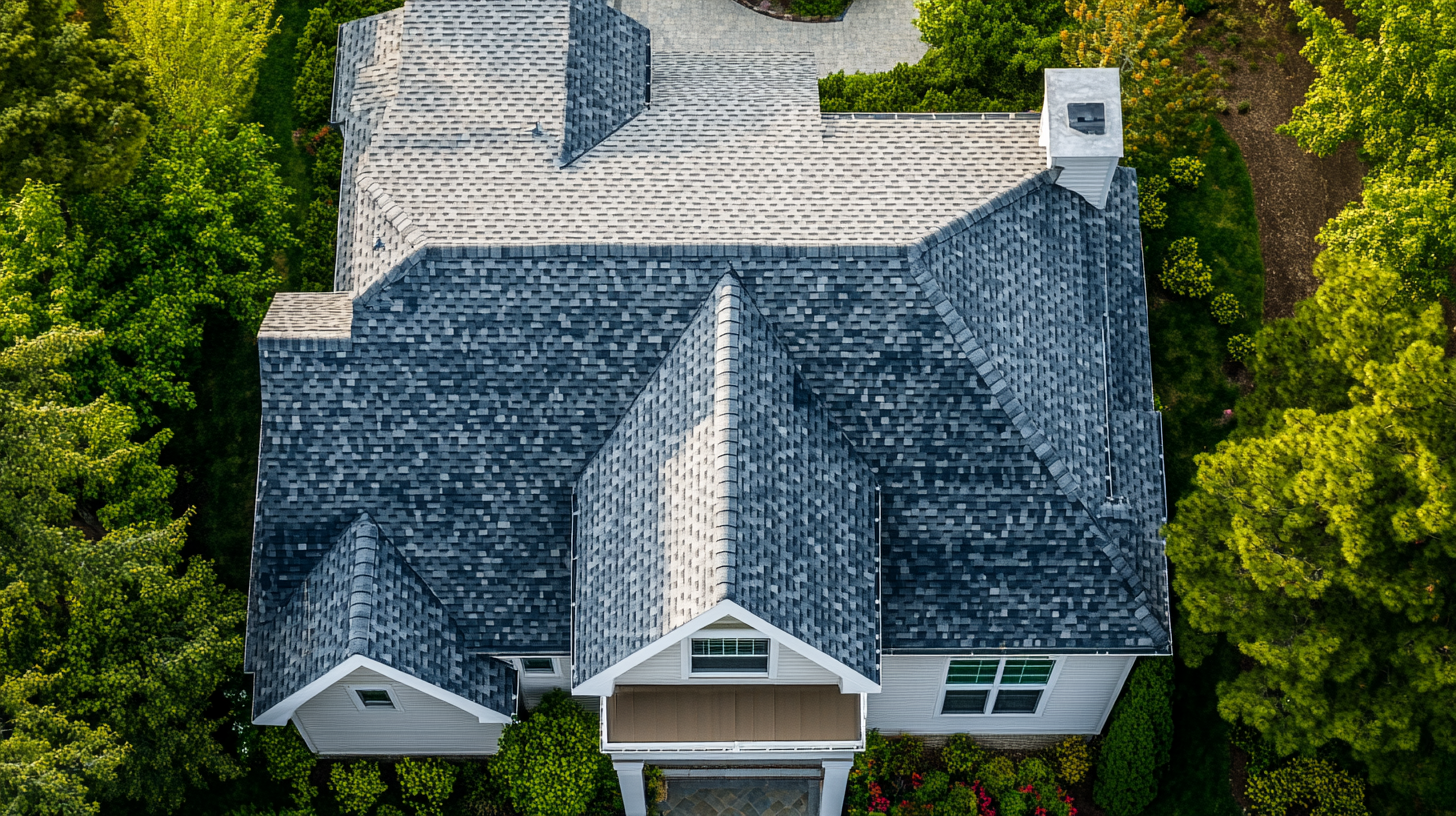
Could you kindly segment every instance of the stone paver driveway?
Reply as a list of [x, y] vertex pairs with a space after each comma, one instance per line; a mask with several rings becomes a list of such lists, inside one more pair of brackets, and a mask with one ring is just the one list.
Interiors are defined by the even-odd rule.
[[730, 0], [613, 0], [614, 5], [651, 29], [653, 51], [809, 51], [815, 53], [821, 77], [842, 70], [848, 73], [886, 71], [899, 62], [916, 63], [927, 50], [914, 23], [916, 12], [913, 0], [854, 0], [843, 21], [832, 23], [793, 23], [761, 15]]
[[820, 780], [803, 778], [735, 779], [690, 778], [673, 778], [668, 780], [668, 800], [660, 806], [661, 816], [817, 816]]

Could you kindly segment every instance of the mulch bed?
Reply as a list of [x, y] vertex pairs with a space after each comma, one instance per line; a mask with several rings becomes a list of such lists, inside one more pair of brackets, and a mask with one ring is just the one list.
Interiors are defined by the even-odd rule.
[[850, 3], [845, 3], [845, 9], [838, 16], [810, 16], [796, 15], [790, 12], [792, 5], [792, 0], [735, 0], [738, 4], [763, 15], [786, 21], [795, 22], [816, 23], [837, 22], [842, 20], [849, 7]]
[[[1314, 239], [1319, 230], [1349, 202], [1360, 197], [1365, 169], [1352, 144], [1344, 145], [1330, 157], [1320, 158], [1303, 152], [1293, 138], [1275, 134], [1274, 128], [1287, 121], [1316, 75], [1311, 65], [1298, 53], [1304, 38], [1284, 26], [1292, 15], [1284, 10], [1282, 19], [1270, 24], [1265, 31], [1247, 30], [1245, 40], [1267, 36], [1273, 43], [1266, 48], [1243, 47], [1241, 51], [1217, 51], [1204, 45], [1198, 49], [1217, 67], [1221, 59], [1233, 59], [1234, 69], [1218, 68], [1230, 85], [1224, 94], [1231, 107], [1219, 119], [1239, 147], [1248, 166], [1253, 186], [1265, 270], [1264, 319], [1292, 316], [1295, 303], [1313, 294], [1318, 282], [1311, 275], [1313, 261], [1321, 248]], [[1339, 0], [1331, 0], [1331, 13], [1349, 19]], [[1208, 16], [1237, 5], [1236, 0], [1215, 6]], [[1236, 113], [1240, 102], [1250, 102], [1248, 114]], [[1208, 18], [1199, 18], [1194, 26], [1207, 26]], [[1275, 53], [1284, 54], [1283, 65], [1276, 62]]]

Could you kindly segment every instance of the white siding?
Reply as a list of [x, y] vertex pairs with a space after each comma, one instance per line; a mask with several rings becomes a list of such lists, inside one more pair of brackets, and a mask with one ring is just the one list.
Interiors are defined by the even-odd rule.
[[671, 646], [620, 676], [615, 681], [616, 685], [659, 685], [714, 684], [837, 685], [839, 677], [779, 643], [776, 678], [750, 677], [683, 679], [683, 648], [680, 644]]
[[[473, 715], [409, 687], [364, 669], [358, 669], [305, 703], [295, 713], [293, 719], [319, 754], [406, 755], [413, 754], [442, 755], [494, 754], [504, 726], [500, 724], [483, 724]], [[403, 710], [358, 710], [349, 696], [348, 685], [367, 685], [391, 688]]]
[[571, 660], [566, 656], [557, 656], [555, 658], [558, 675], [547, 675], [518, 671], [519, 686], [526, 708], [530, 709], [535, 707], [545, 693], [556, 688], [570, 689], [568, 674]]
[[1127, 672], [1135, 658], [1124, 656], [1071, 655], [1058, 657], [1060, 667], [1040, 716], [941, 716], [935, 711], [947, 668], [947, 657], [888, 655], [882, 658], [882, 693], [867, 696], [867, 727], [888, 734], [904, 733], [921, 734], [1097, 734]]

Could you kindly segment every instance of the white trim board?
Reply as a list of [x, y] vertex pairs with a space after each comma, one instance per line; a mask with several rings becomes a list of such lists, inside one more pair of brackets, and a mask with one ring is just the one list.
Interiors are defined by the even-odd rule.
[[659, 639], [571, 689], [572, 695], [605, 697], [613, 695], [616, 678], [654, 656], [683, 641], [713, 623], [726, 617], [731, 617], [791, 649], [807, 659], [839, 677], [841, 693], [877, 693], [881, 691], [880, 684], [870, 680], [848, 666], [750, 612], [731, 600], [724, 600], [687, 623], [683, 624]]
[[507, 724], [513, 721], [511, 716], [493, 710], [401, 671], [361, 655], [352, 655], [337, 666], [255, 718], [253, 724], [276, 726], [286, 725], [299, 707], [342, 680], [357, 669], [367, 669], [476, 716], [479, 722]]

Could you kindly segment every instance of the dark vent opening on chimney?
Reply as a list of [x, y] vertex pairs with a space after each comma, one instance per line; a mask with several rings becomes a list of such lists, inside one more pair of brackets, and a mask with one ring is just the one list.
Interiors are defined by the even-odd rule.
[[1103, 103], [1068, 103], [1068, 123], [1073, 130], [1090, 135], [1104, 135], [1106, 127], [1105, 118], [1105, 109]]

